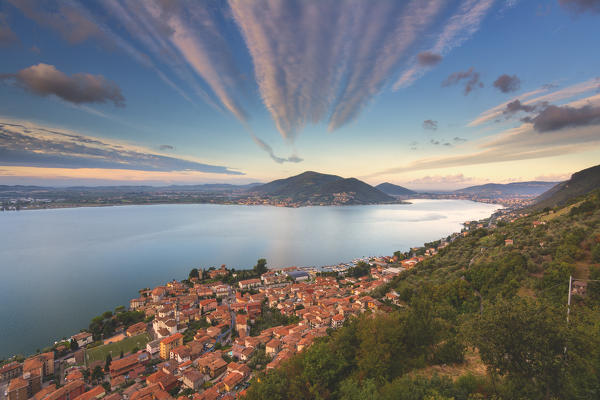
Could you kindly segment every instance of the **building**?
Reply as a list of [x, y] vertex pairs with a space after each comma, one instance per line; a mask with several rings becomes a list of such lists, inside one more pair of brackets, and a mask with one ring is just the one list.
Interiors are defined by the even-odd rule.
[[161, 340], [160, 345], [160, 357], [165, 360], [169, 359], [170, 357], [171, 350], [179, 346], [183, 345], [183, 334], [177, 333]]
[[261, 280], [257, 278], [253, 279], [251, 279], [239, 281], [238, 284], [241, 290], [249, 290], [261, 286], [262, 284]]
[[85, 392], [85, 384], [82, 380], [77, 380], [66, 384], [62, 387], [49, 394], [44, 400], [74, 400], [78, 396]]
[[146, 346], [146, 351], [151, 355], [153, 355], [159, 352], [160, 350], [160, 339], [158, 339], [147, 343]]
[[286, 272], [288, 276], [295, 280], [297, 282], [309, 280], [310, 276], [307, 272], [298, 270], [293, 270], [295, 271], [290, 271]]
[[126, 335], [130, 337], [132, 336], [136, 336], [147, 332], [147, 324], [144, 322], [140, 322], [130, 326], [126, 331]]
[[110, 365], [110, 371], [111, 379], [121, 375], [125, 375], [129, 372], [137, 367], [140, 363], [139, 364], [138, 354], [133, 354], [117, 360], [113, 360]]
[[23, 374], [23, 364], [15, 362], [10, 362], [0, 368], [0, 382], [8, 381]]
[[184, 386], [193, 390], [198, 391], [202, 386], [206, 380], [206, 375], [196, 370], [191, 369], [187, 371], [183, 374], [182, 382]]
[[77, 342], [78, 347], [84, 347], [88, 344], [92, 343], [93, 341], [93, 336], [91, 333], [87, 332], [81, 332], [77, 334], [72, 336], [71, 339]]
[[78, 396], [74, 399], [72, 400], [96, 400], [101, 398], [105, 396], [106, 392], [104, 388], [102, 386], [98, 385], [90, 390]]

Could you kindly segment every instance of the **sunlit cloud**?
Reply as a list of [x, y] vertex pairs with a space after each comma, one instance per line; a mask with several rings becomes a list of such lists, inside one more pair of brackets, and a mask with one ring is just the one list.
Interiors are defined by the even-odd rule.
[[438, 0], [402, 2], [355, 2], [341, 6], [338, 2], [308, 1], [246, 1], [230, 0], [230, 4], [235, 20], [240, 28], [253, 60], [256, 78], [264, 104], [273, 117], [277, 128], [283, 137], [292, 140], [307, 123], [315, 123], [328, 119], [330, 131], [336, 129], [353, 120], [369, 101], [383, 88], [410, 47], [431, 23], [443, 6], [443, 2]]
[[524, 93], [483, 112], [476, 118], [468, 123], [467, 126], [472, 127], [478, 126], [485, 123], [496, 120], [504, 114], [509, 103], [519, 100], [520, 104], [529, 106], [537, 104], [556, 102], [573, 98], [584, 94], [588, 92], [596, 90], [600, 82], [597, 78], [593, 78], [586, 81], [547, 93], [552, 90], [556, 89], [556, 85], [552, 84], [544, 85], [537, 89]]
[[[596, 148], [600, 148], [600, 135], [598, 135], [598, 127], [591, 124], [600, 124], [600, 119], [598, 119], [596, 113], [585, 110], [582, 118], [580, 113], [576, 114], [576, 119], [583, 118], [585, 123], [575, 124], [568, 118], [569, 124], [564, 124], [564, 115], [560, 114], [559, 123], [561, 129], [552, 129], [540, 130], [535, 128], [535, 123], [523, 123], [518, 127], [509, 129], [473, 144], [465, 153], [452, 155], [422, 158], [401, 166], [391, 168], [369, 175], [370, 177], [375, 176], [453, 167], [460, 167], [509, 161], [536, 159], [582, 152]], [[600, 94], [585, 99], [581, 99], [568, 104], [563, 107], [569, 109], [586, 106], [595, 111], [600, 103]], [[573, 117], [569, 113], [568, 117]], [[595, 118], [591, 120], [587, 117]]]
[[92, 137], [69, 131], [43, 127], [26, 122], [0, 121], [0, 163], [4, 165], [38, 167], [123, 169], [147, 171], [192, 171], [233, 175], [243, 175], [243, 173], [225, 167], [206, 164], [201, 162], [168, 156], [130, 145]]

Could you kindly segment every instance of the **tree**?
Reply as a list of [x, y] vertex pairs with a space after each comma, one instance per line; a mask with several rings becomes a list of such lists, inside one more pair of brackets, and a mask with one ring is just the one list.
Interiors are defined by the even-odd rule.
[[70, 349], [71, 351], [75, 351], [79, 348], [77, 340], [71, 339], [70, 344]]
[[[566, 324], [564, 308], [556, 307], [540, 301], [516, 297], [509, 301], [501, 299], [494, 305], [488, 305], [480, 316], [476, 317], [466, 328], [466, 336], [474, 346], [478, 348], [483, 361], [493, 375], [506, 376], [511, 385], [529, 393], [529, 398], [590, 398], [576, 395], [581, 389], [581, 383], [574, 384], [574, 380], [583, 381], [588, 385], [598, 379], [593, 377], [597, 368], [589, 364], [589, 360], [597, 359], [598, 345], [597, 334], [589, 334], [592, 329], [597, 332], [592, 322], [573, 317], [569, 325]], [[580, 308], [577, 313], [580, 317], [585, 314]], [[584, 375], [586, 379], [581, 379], [578, 375]]]
[[111, 361], [112, 363], [112, 357], [110, 353], [108, 354], [107, 354], [105, 362], [105, 371], [109, 372]]
[[194, 278], [199, 278], [199, 272], [197, 268], [193, 268], [189, 273], [189, 275], [188, 276], [191, 281]]
[[95, 366], [91, 374], [91, 380], [95, 382], [97, 382], [101, 381], [104, 377], [104, 372], [101, 366]]
[[267, 266], [266, 268], [267, 262], [268, 261], [264, 258], [262, 258], [257, 260], [257, 264], [255, 265], [253, 269], [256, 274], [261, 275], [267, 272], [268, 270]]

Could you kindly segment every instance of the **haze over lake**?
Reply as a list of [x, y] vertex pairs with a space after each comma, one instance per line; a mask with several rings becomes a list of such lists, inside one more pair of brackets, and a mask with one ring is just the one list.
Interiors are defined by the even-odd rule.
[[412, 200], [413, 204], [403, 205], [285, 208], [265, 206], [193, 205], [167, 205], [58, 209], [0, 213], [0, 357], [21, 353], [29, 353], [47, 346], [57, 339], [73, 334], [86, 327], [92, 317], [120, 305], [128, 305], [129, 299], [136, 297], [138, 289], [158, 285], [172, 279], [183, 280], [191, 268], [223, 265], [239, 269], [252, 267], [258, 258], [267, 258], [269, 267], [325, 265], [338, 263], [369, 255], [386, 255], [444, 237], [461, 229], [461, 222], [487, 217], [499, 207], [495, 205], [456, 200]]

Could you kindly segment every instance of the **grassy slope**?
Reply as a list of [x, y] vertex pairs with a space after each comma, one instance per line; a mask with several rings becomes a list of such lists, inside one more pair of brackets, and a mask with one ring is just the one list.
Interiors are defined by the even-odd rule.
[[145, 333], [140, 335], [126, 338], [118, 342], [103, 345], [87, 350], [86, 360], [88, 364], [97, 361], [104, 361], [109, 353], [110, 353], [114, 360], [120, 356], [121, 351], [126, 354], [136, 347], [139, 349], [143, 349], [150, 340], [149, 334]]

